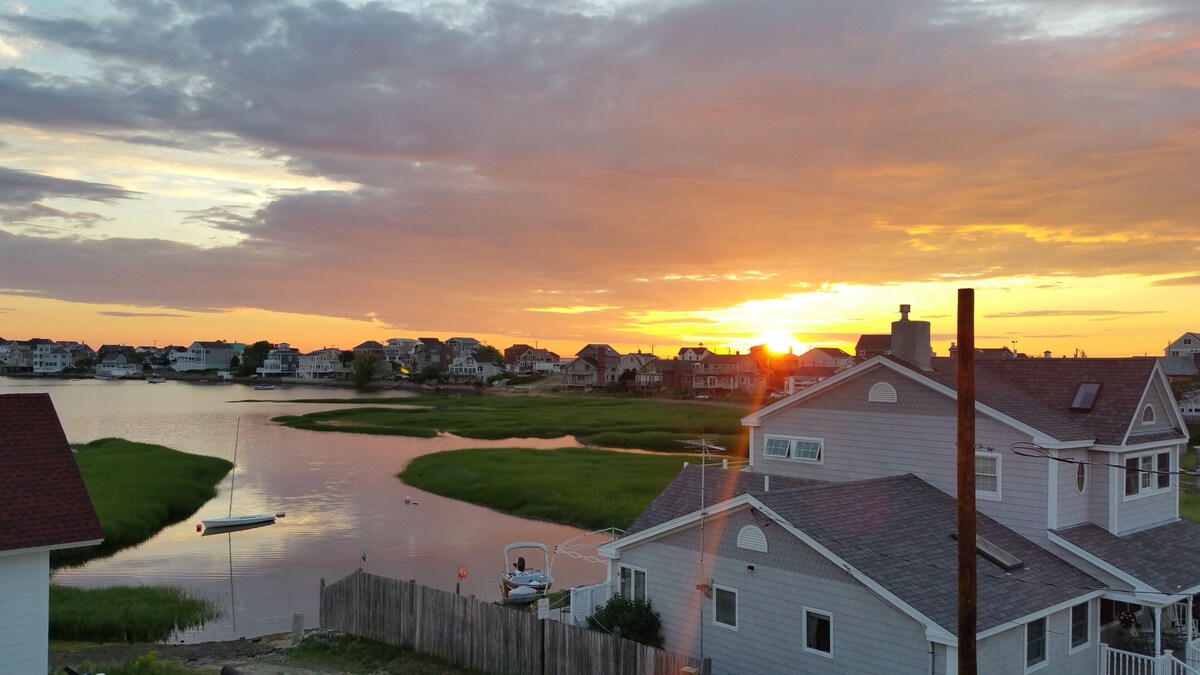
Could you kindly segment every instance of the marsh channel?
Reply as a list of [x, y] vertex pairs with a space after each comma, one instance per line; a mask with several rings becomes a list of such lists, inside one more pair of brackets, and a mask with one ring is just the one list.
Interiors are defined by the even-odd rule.
[[[55, 571], [53, 582], [80, 587], [151, 584], [173, 585], [214, 601], [223, 614], [203, 627], [173, 636], [172, 642], [227, 640], [289, 631], [294, 613], [304, 613], [306, 627], [317, 626], [319, 581], [335, 582], [357, 569], [454, 591], [460, 567], [467, 571], [460, 593], [488, 600], [499, 600], [498, 576], [504, 566], [502, 547], [511, 542], [533, 540], [552, 547], [584, 533], [574, 528], [518, 518], [418, 490], [402, 483], [395, 475], [415, 456], [443, 450], [482, 447], [578, 447], [574, 438], [487, 441], [443, 435], [431, 439], [297, 430], [271, 423], [271, 418], [337, 408], [337, 404], [302, 404], [285, 402], [297, 398], [349, 398], [360, 395], [348, 389], [295, 387], [258, 392], [245, 385], [171, 381], [150, 386], [147, 382], [0, 378], [0, 393], [49, 392], [71, 444], [115, 436], [233, 460], [236, 446], [236, 470], [219, 485], [218, 494], [189, 519], [166, 528], [144, 544], [79, 568]], [[232, 477], [232, 513], [286, 513], [275, 525], [226, 535], [201, 536], [196, 526], [203, 519], [229, 513]], [[604, 566], [561, 555], [552, 563], [558, 589], [602, 580]]]

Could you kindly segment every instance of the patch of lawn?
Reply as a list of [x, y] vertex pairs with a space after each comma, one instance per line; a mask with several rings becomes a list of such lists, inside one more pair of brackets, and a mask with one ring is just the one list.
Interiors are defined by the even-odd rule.
[[99, 546], [51, 551], [51, 567], [78, 566], [90, 560], [109, 556], [120, 550], [140, 544], [167, 526], [187, 518], [216, 495], [216, 486], [233, 466], [228, 460], [184, 453], [161, 446], [110, 438], [97, 440], [76, 448], [75, 458], [105, 534], [105, 541]]
[[[193, 597], [181, 589], [166, 587], [116, 587], [85, 589], [52, 584], [49, 593], [50, 614], [49, 637], [55, 639], [85, 640], [100, 642], [156, 642], [165, 640], [176, 630], [199, 626], [219, 615], [215, 607], [210, 601]], [[134, 672], [175, 672], [154, 670], [138, 670]]]
[[[1200, 494], [1197, 490], [1200, 486], [1193, 477], [1181, 475], [1179, 479], [1180, 483], [1179, 496], [1179, 506], [1180, 516], [1190, 521], [1200, 523]], [[1180, 470], [1194, 472], [1196, 468], [1196, 454], [1192, 452], [1183, 452], [1180, 457]], [[1192, 430], [1191, 441], [1197, 440], [1196, 430]]]
[[591, 530], [609, 527], [626, 528], [679, 472], [688, 457], [623, 453], [584, 448], [564, 448], [553, 450], [499, 448], [445, 451], [417, 457], [398, 475], [405, 483], [436, 494], [469, 502], [521, 517], [555, 522]]
[[361, 407], [274, 418], [277, 423], [302, 429], [432, 437], [441, 430], [470, 438], [484, 439], [577, 437], [583, 443], [614, 447], [673, 452], [680, 450], [677, 440], [711, 433], [734, 454], [745, 454], [745, 436], [740, 420], [749, 410], [722, 406], [608, 398], [574, 397], [517, 397], [484, 396], [480, 397], [418, 397], [387, 399], [364, 399], [374, 404], [404, 404], [406, 408]]
[[395, 647], [364, 638], [341, 634], [326, 637], [310, 637], [288, 652], [284, 658], [285, 663], [316, 668], [333, 669], [342, 673], [368, 674], [385, 673], [404, 673], [414, 675], [443, 675], [449, 673], [468, 673], [472, 671], [453, 666], [442, 660], [431, 656], [418, 654], [407, 648]]

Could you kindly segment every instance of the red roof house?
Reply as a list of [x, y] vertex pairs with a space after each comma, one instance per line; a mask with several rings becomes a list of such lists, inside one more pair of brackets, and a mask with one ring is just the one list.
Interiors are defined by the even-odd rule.
[[104, 539], [101, 526], [48, 393], [0, 395], [0, 598], [0, 624], [9, 627], [0, 632], [0, 673], [47, 672], [49, 557], [50, 550], [99, 544]]

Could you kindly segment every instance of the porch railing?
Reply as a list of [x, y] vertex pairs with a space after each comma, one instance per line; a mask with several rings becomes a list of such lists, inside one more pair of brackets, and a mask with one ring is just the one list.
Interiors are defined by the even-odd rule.
[[591, 585], [572, 588], [570, 602], [572, 619], [575, 625], [586, 625], [586, 619], [594, 614], [595, 608], [608, 602], [612, 595], [612, 587], [607, 581]]
[[1195, 639], [1189, 645], [1186, 654], [1186, 661], [1188, 666], [1193, 669], [1200, 671], [1200, 639]]
[[[1129, 652], [1110, 647], [1102, 642], [1100, 648], [1100, 675], [1200, 675], [1200, 671], [1174, 656], [1169, 649], [1157, 657]], [[1192, 650], [1197, 649], [1194, 645], [1189, 647], [1188, 659], [1193, 658]]]

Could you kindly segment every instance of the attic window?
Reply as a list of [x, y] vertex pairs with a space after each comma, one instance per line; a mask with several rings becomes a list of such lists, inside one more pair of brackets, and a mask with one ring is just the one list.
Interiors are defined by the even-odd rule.
[[764, 532], [759, 527], [752, 525], [745, 525], [739, 532], [737, 538], [737, 547], [743, 549], [757, 551], [765, 553], [768, 552], [768, 547]]
[[1156, 419], [1155, 413], [1153, 407], [1148, 405], [1144, 409], [1142, 417], [1142, 424], [1151, 424], [1155, 423]]
[[898, 402], [897, 393], [894, 387], [890, 384], [886, 382], [877, 382], [871, 388], [867, 399], [872, 402], [890, 403], [893, 404]]
[[1079, 388], [1071, 406], [1072, 410], [1091, 410], [1095, 403], [1100, 387], [1100, 383], [1082, 383]]

